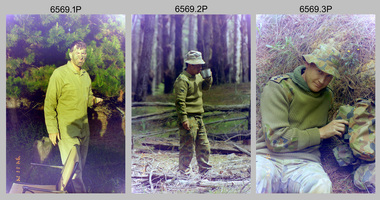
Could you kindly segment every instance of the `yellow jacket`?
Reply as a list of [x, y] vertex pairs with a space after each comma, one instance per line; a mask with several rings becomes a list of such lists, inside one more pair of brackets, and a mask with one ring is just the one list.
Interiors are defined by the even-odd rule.
[[44, 108], [45, 120], [48, 133], [61, 133], [61, 137], [69, 136], [72, 137], [80, 137], [84, 134], [90, 134], [88, 133], [82, 133], [83, 126], [88, 126], [87, 108], [93, 106], [93, 95], [91, 87], [91, 80], [87, 72], [83, 68], [78, 73], [70, 61], [68, 63], [56, 69], [50, 78], [45, 100]]

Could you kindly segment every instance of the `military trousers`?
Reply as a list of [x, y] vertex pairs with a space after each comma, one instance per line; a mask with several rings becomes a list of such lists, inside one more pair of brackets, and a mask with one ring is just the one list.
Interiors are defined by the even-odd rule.
[[87, 191], [84, 184], [82, 176], [83, 169], [86, 161], [88, 151], [90, 135], [89, 128], [88, 124], [85, 124], [82, 129], [81, 132], [81, 137], [70, 137], [70, 135], [64, 132], [60, 132], [61, 138], [61, 139], [58, 143], [58, 145], [61, 157], [62, 165], [66, 162], [68, 156], [71, 150], [74, 145], [78, 145], [79, 146], [80, 162], [72, 180], [74, 192], [77, 193], [86, 193]]
[[332, 193], [332, 184], [327, 174], [323, 169], [320, 163], [298, 159], [279, 159], [271, 158], [270, 155], [265, 156], [261, 155], [256, 155], [256, 193]]
[[188, 114], [188, 119], [190, 130], [187, 130], [183, 128], [182, 124], [179, 124], [180, 143], [179, 152], [179, 169], [181, 172], [185, 172], [189, 170], [189, 166], [193, 157], [195, 151], [197, 161], [199, 169], [199, 173], [204, 173], [208, 171], [212, 167], [209, 163], [210, 149], [210, 144], [207, 135], [206, 129], [203, 122], [201, 115], [189, 116]]
[[355, 186], [362, 190], [375, 189], [376, 177], [375, 162], [371, 163], [365, 163], [361, 164], [355, 171], [354, 174], [354, 182]]

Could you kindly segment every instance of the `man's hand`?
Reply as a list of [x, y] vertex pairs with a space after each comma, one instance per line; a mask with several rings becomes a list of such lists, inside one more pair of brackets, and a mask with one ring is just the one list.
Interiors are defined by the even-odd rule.
[[94, 97], [94, 104], [98, 104], [102, 102], [104, 100], [102, 98]]
[[[54, 146], [58, 143], [57, 142], [60, 141], [61, 139], [59, 133], [50, 133], [49, 136], [49, 138]], [[59, 140], [57, 141], [57, 137], [58, 139]]]
[[189, 122], [188, 121], [184, 121], [182, 124], [183, 126], [186, 130], [190, 130]]
[[349, 123], [345, 120], [334, 120], [330, 122], [330, 123], [323, 127], [319, 129], [321, 139], [326, 139], [331, 137], [335, 135], [341, 137], [342, 137], [343, 134], [345, 130], [345, 125], [349, 125]]

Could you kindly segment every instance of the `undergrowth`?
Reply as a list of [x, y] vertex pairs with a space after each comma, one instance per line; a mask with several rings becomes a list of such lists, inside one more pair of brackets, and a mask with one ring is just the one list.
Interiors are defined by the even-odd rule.
[[[22, 110], [17, 110], [19, 121], [17, 127], [13, 127], [10, 122], [10, 117], [7, 115], [7, 126], [6, 133], [7, 137], [6, 176], [6, 191], [9, 191], [13, 183], [18, 182], [24, 182], [36, 184], [51, 185], [55, 185], [60, 175], [60, 170], [43, 167], [35, 167], [31, 169], [30, 162], [37, 162], [35, 159], [35, 153], [33, 149], [33, 144], [35, 140], [39, 140], [44, 136], [48, 136], [46, 129], [42, 110], [37, 110], [27, 113]], [[118, 137], [124, 138], [124, 136], [119, 136], [110, 132], [121, 132], [109, 127], [103, 137], [90, 137], [90, 144], [86, 164], [84, 168], [83, 177], [84, 182], [87, 188], [87, 192], [94, 193], [125, 193], [125, 148], [119, 148], [124, 146], [125, 140], [117, 139], [111, 139]], [[62, 165], [58, 148], [56, 145], [52, 150], [51, 156], [47, 159], [45, 164], [54, 165]], [[94, 120], [90, 120], [90, 130], [96, 126]], [[16, 157], [20, 157], [20, 164], [16, 164]], [[19, 181], [16, 176], [21, 176]], [[6, 114], [10, 113], [8, 109]]]
[[[154, 113], [158, 113], [166, 111], [172, 111], [172, 116], [159, 120], [140, 120], [142, 121], [132, 123], [132, 129], [133, 135], [150, 134], [160, 132], [164, 132], [154, 136], [159, 137], [165, 137], [176, 136], [176, 130], [169, 132], [165, 132], [166, 129], [171, 129], [178, 128], [177, 119], [177, 115], [174, 107], [164, 107], [154, 106], [152, 107], [136, 107], [132, 108], [132, 117], [145, 114]], [[228, 84], [212, 86], [210, 90], [203, 92], [203, 101], [204, 105], [229, 105], [250, 104], [250, 83], [243, 83], [241, 84]], [[212, 124], [206, 126], [208, 133], [222, 133], [237, 132], [240, 130], [248, 130], [248, 120], [238, 120], [234, 121]], [[204, 113], [204, 123], [208, 123], [236, 117], [248, 117], [248, 112], [243, 113], [239, 112], [214, 112], [212, 113]], [[175, 94], [164, 94], [157, 91], [157, 95], [152, 95], [147, 97], [147, 102], [162, 102], [166, 103], [170, 102], [174, 104]], [[207, 117], [208, 114], [216, 114], [221, 113], [221, 115]]]

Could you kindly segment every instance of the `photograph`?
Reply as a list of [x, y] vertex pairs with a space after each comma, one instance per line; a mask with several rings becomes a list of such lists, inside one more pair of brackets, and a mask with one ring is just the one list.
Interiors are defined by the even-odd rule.
[[293, 15], [262, 15], [256, 15], [256, 147], [256, 193], [375, 193], [375, 51], [375, 15], [322, 15], [318, 14], [308, 15], [303, 14]]
[[251, 46], [251, 16], [242, 14], [228, 15], [176, 14], [178, 15], [132, 15], [131, 44], [132, 84], [131, 99], [132, 103], [131, 170], [131, 193], [137, 194], [251, 194]]
[[24, 14], [20, 15], [6, 15], [6, 193], [125, 193], [125, 44], [125, 15], [74, 15], [56, 14], [34, 15]]

